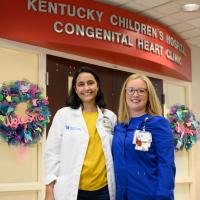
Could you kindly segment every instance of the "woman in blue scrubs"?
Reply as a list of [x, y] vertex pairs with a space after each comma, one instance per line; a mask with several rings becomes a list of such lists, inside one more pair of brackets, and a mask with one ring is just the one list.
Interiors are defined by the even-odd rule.
[[154, 88], [150, 80], [145, 76], [134, 74], [127, 78], [122, 88], [119, 107], [119, 121], [115, 128], [112, 147], [115, 171], [117, 196], [116, 200], [174, 200], [175, 171], [173, 134], [167, 120], [162, 116], [162, 112], [160, 104]]

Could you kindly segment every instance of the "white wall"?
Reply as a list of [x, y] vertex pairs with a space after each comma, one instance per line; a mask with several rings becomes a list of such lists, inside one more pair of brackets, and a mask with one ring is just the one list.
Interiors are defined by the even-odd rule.
[[200, 82], [200, 48], [193, 47], [191, 48], [192, 52], [192, 105], [193, 111], [198, 119], [200, 119], [200, 86], [199, 88]]
[[[197, 119], [200, 120], [200, 79], [200, 48], [193, 47], [191, 48], [192, 52], [192, 85], [191, 89], [192, 101], [192, 109]], [[194, 171], [195, 176], [196, 194], [196, 200], [199, 200], [200, 196], [199, 192], [200, 190], [200, 149], [200, 141], [199, 141], [193, 146], [195, 147], [194, 156], [194, 160], [195, 166], [194, 164], [195, 173]]]

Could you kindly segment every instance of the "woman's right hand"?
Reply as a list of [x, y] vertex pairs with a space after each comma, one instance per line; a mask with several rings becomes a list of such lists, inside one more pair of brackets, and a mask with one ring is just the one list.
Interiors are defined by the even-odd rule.
[[51, 194], [46, 193], [45, 198], [45, 200], [55, 200], [54, 196], [55, 195]]
[[53, 191], [54, 185], [55, 182], [53, 182], [48, 185], [46, 185], [45, 199], [46, 200], [55, 200]]

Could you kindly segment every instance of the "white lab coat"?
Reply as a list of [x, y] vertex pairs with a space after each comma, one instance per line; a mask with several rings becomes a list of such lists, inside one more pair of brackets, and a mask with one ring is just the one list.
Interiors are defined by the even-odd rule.
[[[69, 107], [65, 107], [59, 110], [58, 110], [53, 120], [48, 136], [45, 147], [45, 153], [44, 157], [45, 161], [45, 184], [48, 184], [55, 180], [54, 191], [55, 200], [77, 200], [77, 196], [79, 187], [79, 180], [88, 144], [89, 140], [88, 130], [83, 117], [81, 108], [77, 109], [73, 109]], [[96, 126], [102, 142], [102, 145], [106, 161], [106, 165], [108, 185], [110, 197], [110, 200], [115, 200], [115, 183], [113, 163], [111, 148], [113, 133], [114, 126], [116, 122], [116, 115], [109, 110], [105, 109], [103, 113], [98, 107], [98, 117]]]

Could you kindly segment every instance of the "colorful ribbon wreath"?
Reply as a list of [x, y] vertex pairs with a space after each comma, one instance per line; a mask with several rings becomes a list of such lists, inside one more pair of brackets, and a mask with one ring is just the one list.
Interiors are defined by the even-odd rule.
[[36, 84], [32, 84], [28, 81], [22, 80], [24, 81], [18, 81], [7, 83], [3, 83], [0, 89], [0, 137], [4, 139], [8, 144], [17, 145], [22, 145], [26, 146], [38, 143], [40, 139], [41, 139], [43, 135], [44, 129], [49, 121], [50, 114], [48, 106], [49, 102], [47, 97], [43, 97], [41, 89]]
[[167, 115], [168, 121], [169, 119], [170, 126], [172, 129], [174, 137], [175, 149], [180, 150], [181, 150], [184, 148], [187, 150], [189, 150], [196, 141], [197, 139], [197, 134], [199, 133], [200, 129], [200, 124], [195, 118], [194, 114], [189, 110], [187, 106], [183, 105], [176, 105], [172, 106], [168, 114]]

